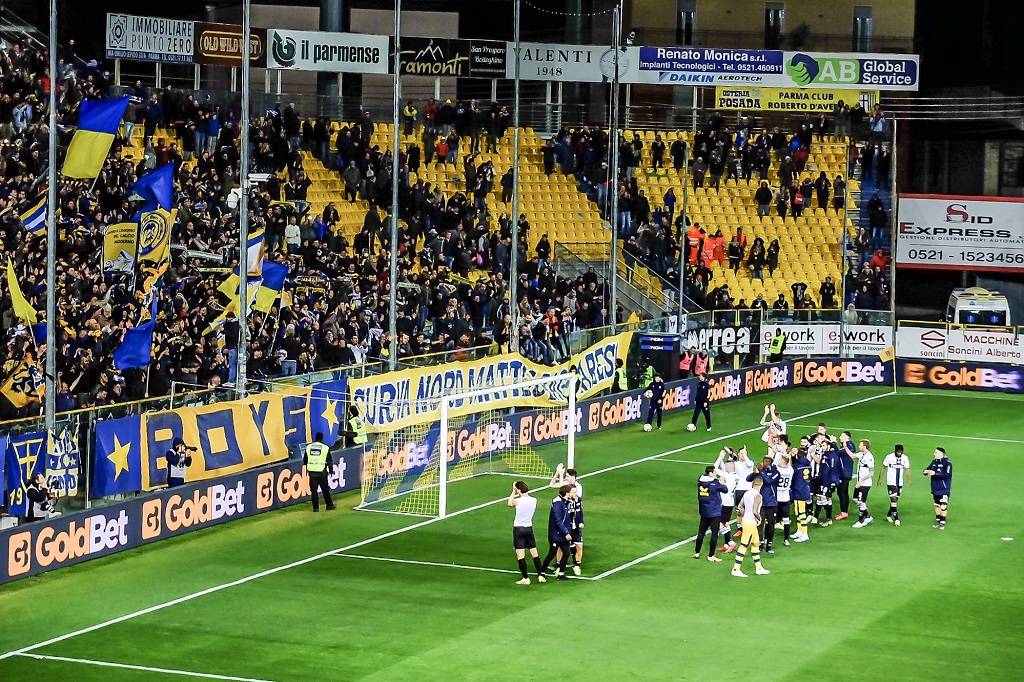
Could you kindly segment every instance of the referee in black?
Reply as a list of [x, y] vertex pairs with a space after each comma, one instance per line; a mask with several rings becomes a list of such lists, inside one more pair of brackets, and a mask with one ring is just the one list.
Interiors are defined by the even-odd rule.
[[709, 380], [706, 373], [702, 373], [697, 376], [698, 382], [696, 388], [694, 403], [694, 410], [688, 430], [692, 431], [696, 430], [696, 424], [699, 416], [703, 413], [707, 430], [712, 431], [712, 423], [710, 409], [709, 384]]
[[329, 447], [323, 443], [323, 433], [317, 432], [314, 441], [306, 445], [303, 462], [306, 468], [310, 486], [312, 507], [314, 512], [319, 512], [319, 501], [318, 490], [322, 491], [328, 512], [336, 508], [331, 496], [328, 478], [328, 471], [334, 467]]

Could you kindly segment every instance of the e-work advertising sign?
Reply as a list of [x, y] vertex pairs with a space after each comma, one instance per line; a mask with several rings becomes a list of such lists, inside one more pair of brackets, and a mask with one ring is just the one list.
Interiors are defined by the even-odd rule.
[[[232, 520], [272, 510], [306, 500], [310, 494], [309, 481], [301, 462], [289, 461], [282, 464], [150, 494], [115, 504], [35, 523], [18, 526], [0, 533], [0, 583], [63, 567]], [[329, 474], [329, 484], [333, 493], [357, 489], [360, 484], [361, 450], [346, 450], [335, 453], [335, 466]]]
[[306, 31], [272, 28], [268, 32], [268, 68], [313, 71], [388, 74], [389, 36], [349, 33]]
[[1024, 198], [904, 194], [899, 198], [896, 255], [896, 265], [910, 268], [1007, 271], [1024, 271]]
[[786, 346], [784, 354], [788, 356], [813, 355], [839, 355], [841, 350], [844, 355], [878, 355], [893, 343], [892, 327], [877, 325], [847, 325], [843, 327], [837, 323], [813, 324], [781, 323], [761, 326], [761, 348], [767, 349], [775, 329], [780, 329], [786, 338]]
[[107, 13], [106, 45], [106, 57], [112, 59], [128, 59], [133, 60], [178, 63], [189, 63], [193, 62], [194, 46], [194, 22], [189, 20], [181, 20], [113, 13]]

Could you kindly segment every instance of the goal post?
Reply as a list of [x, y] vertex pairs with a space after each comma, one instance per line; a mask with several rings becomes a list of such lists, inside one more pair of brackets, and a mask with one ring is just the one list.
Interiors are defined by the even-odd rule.
[[[495, 389], [491, 388], [455, 394], [442, 397], [440, 403], [440, 440], [438, 508], [438, 517], [445, 518], [447, 511], [448, 465], [450, 442], [447, 436], [449, 432], [449, 416], [452, 404], [493, 393]], [[575, 372], [569, 372], [567, 377], [568, 381], [566, 413], [566, 468], [574, 468], [575, 422], [577, 383], [577, 376]], [[560, 374], [555, 377], [548, 377], [522, 382], [509, 387], [520, 390], [549, 385], [555, 380], [564, 380]]]
[[[435, 408], [423, 412], [423, 419], [418, 423], [380, 434], [364, 457], [362, 495], [359, 509], [426, 516], [446, 517], [452, 505], [450, 484], [485, 475], [497, 475], [550, 481], [557, 460], [571, 469], [575, 463], [576, 401], [579, 380], [573, 371], [508, 384], [446, 394], [435, 399]], [[495, 487], [485, 483], [459, 485], [459, 498], [474, 501], [493, 498]]]

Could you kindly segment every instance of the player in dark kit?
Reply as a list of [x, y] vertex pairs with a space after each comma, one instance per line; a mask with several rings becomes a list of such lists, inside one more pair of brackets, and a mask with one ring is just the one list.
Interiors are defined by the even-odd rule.
[[665, 384], [660, 374], [655, 374], [652, 381], [646, 391], [646, 395], [649, 399], [649, 404], [647, 417], [644, 428], [645, 431], [650, 431], [652, 423], [656, 416], [658, 429], [662, 429], [663, 408], [663, 404], [665, 393]]
[[702, 372], [697, 375], [698, 381], [694, 401], [694, 411], [690, 423], [687, 428], [690, 431], [695, 431], [697, 422], [699, 415], [703, 414], [707, 430], [712, 431], [712, 424], [710, 408], [709, 387], [709, 380], [707, 374]]
[[722, 514], [722, 493], [728, 492], [727, 486], [723, 483], [721, 475], [716, 472], [715, 466], [707, 466], [703, 475], [697, 481], [697, 495], [699, 510], [700, 522], [695, 545], [694, 559], [699, 559], [704, 538], [706, 532], [710, 530], [711, 534], [709, 550], [707, 559], [711, 562], [722, 562], [715, 554], [719, 532], [720, 521]]
[[569, 555], [572, 536], [570, 525], [569, 506], [567, 502], [568, 496], [574, 492], [573, 486], [567, 484], [561, 486], [558, 491], [558, 495], [552, 500], [548, 527], [550, 548], [542, 566], [542, 576], [558, 555], [556, 567], [556, 575], [559, 580], [564, 580], [568, 579], [564, 572], [567, 559]]
[[923, 473], [931, 478], [931, 488], [935, 510], [936, 521], [933, 527], [941, 530], [945, 529], [946, 523], [949, 497], [951, 492], [951, 486], [953, 474], [953, 466], [951, 462], [946, 456], [945, 448], [937, 447], [934, 452], [934, 458], [927, 468]]

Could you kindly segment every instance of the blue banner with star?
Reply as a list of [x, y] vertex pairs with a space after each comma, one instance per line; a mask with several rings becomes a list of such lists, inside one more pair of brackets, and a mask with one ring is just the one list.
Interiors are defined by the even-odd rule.
[[310, 427], [310, 434], [315, 437], [317, 433], [322, 434], [324, 444], [332, 446], [341, 438], [341, 434], [346, 430], [345, 400], [348, 382], [344, 379], [334, 381], [322, 382], [314, 385], [311, 390], [309, 401]]
[[103, 497], [117, 494], [138, 492], [142, 487], [142, 473], [141, 418], [138, 414], [124, 418], [101, 420], [96, 423], [95, 448], [95, 459], [93, 467], [92, 497]]

